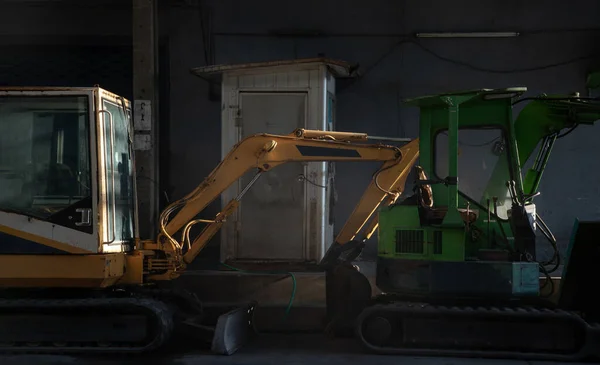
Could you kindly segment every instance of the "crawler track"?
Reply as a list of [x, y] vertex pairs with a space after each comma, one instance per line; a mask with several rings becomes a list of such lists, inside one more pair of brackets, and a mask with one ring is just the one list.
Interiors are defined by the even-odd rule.
[[78, 299], [0, 299], [0, 353], [31, 353], [76, 354], [95, 353], [112, 354], [139, 353], [154, 350], [164, 345], [174, 330], [173, 310], [160, 300], [140, 297], [107, 298], [106, 297]]
[[388, 304], [379, 304], [366, 308], [358, 318], [356, 330], [358, 338], [373, 353], [421, 356], [447, 356], [566, 361], [578, 361], [598, 357], [600, 353], [600, 325], [588, 323], [578, 314], [561, 310], [525, 306], [509, 307], [444, 306], [413, 302], [401, 302]]

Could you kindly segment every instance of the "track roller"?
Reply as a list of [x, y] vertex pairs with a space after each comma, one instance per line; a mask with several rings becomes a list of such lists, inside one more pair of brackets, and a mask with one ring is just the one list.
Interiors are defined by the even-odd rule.
[[365, 309], [358, 318], [356, 330], [358, 338], [367, 349], [374, 353], [422, 356], [450, 356], [496, 358], [533, 360], [578, 361], [590, 358], [597, 358], [600, 354], [600, 330], [598, 326], [588, 323], [575, 313], [545, 308], [523, 307], [453, 307], [439, 306], [423, 303], [396, 303], [373, 306]]
[[0, 353], [98, 353], [115, 354], [147, 352], [161, 347], [170, 337], [174, 329], [173, 312], [164, 302], [147, 298], [87, 298], [83, 299], [0, 299]]

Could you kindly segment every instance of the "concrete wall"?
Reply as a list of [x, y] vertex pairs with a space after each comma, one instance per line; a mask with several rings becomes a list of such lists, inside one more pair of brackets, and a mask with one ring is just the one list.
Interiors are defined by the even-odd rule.
[[37, 1], [33, 0], [17, 1], [6, 0], [0, 2], [0, 85], [29, 86], [37, 85], [60, 86], [90, 86], [96, 84], [127, 97], [131, 97], [132, 81], [131, 18], [132, 10], [130, 2], [126, 1], [107, 0], [92, 2], [68, 1]]
[[95, 38], [99, 36], [114, 42], [118, 37], [131, 37], [131, 1], [108, 0], [85, 2], [69, 0], [63, 1], [26, 1], [8, 1], [0, 1], [0, 45], [10, 44], [41, 43], [63, 44], [71, 42], [76, 38], [90, 37]]
[[[416, 137], [418, 132], [418, 111], [398, 105], [401, 98], [461, 89], [527, 86], [531, 94], [585, 91], [585, 75], [598, 59], [587, 58], [558, 67], [519, 72], [488, 72], [474, 69], [478, 67], [495, 70], [528, 69], [578, 58], [599, 51], [595, 45], [600, 33], [587, 31], [549, 31], [596, 27], [600, 3], [593, 1], [519, 1], [487, 2], [468, 0], [453, 2], [434, 1], [398, 2], [375, 0], [338, 6], [333, 1], [325, 2], [316, 0], [291, 2], [264, 0], [248, 2], [221, 0], [205, 2], [214, 15], [215, 63], [234, 63], [315, 56], [319, 53], [361, 64], [365, 76], [350, 86], [341, 81], [338, 88], [337, 123], [339, 130], [363, 131], [375, 135]], [[219, 161], [219, 102], [209, 102], [207, 82], [190, 75], [189, 68], [205, 65], [198, 8], [183, 5], [166, 9], [162, 31], [170, 37], [171, 67], [171, 169], [173, 198], [180, 197], [202, 180]], [[538, 200], [539, 209], [561, 243], [567, 243], [574, 218], [600, 218], [599, 171], [592, 166], [597, 166], [595, 141], [600, 132], [600, 126], [580, 128], [557, 145], [541, 186], [542, 195]], [[335, 211], [339, 230], [369, 180], [375, 165], [338, 164], [338, 201]], [[399, 34], [420, 31], [517, 31], [525, 33], [520, 38], [465, 40], [424, 40], [419, 43], [426, 49], [414, 44], [397, 45]], [[270, 37], [263, 34], [276, 29], [297, 29], [316, 30], [327, 36], [307, 38]], [[217, 255], [218, 250], [208, 249], [203, 257]], [[207, 213], [209, 217], [216, 212], [214, 205]], [[186, 169], [185, 179], [180, 173]]]

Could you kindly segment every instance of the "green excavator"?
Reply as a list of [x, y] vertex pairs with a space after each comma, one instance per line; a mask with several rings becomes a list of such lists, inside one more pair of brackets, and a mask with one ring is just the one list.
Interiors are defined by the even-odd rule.
[[[600, 353], [600, 301], [597, 297], [593, 269], [600, 258], [600, 222], [581, 221], [576, 217], [563, 217], [575, 222], [572, 238], [563, 262], [554, 236], [537, 211], [534, 199], [538, 198], [540, 182], [554, 144], [580, 125], [591, 125], [600, 118], [600, 100], [572, 95], [544, 95], [537, 97], [522, 97], [527, 88], [486, 89], [421, 97], [409, 100], [407, 104], [420, 108], [419, 162], [414, 168], [416, 178], [414, 194], [378, 211], [378, 248], [376, 285], [384, 293], [372, 298], [370, 282], [351, 263], [360, 253], [367, 237], [356, 236], [352, 242], [334, 242], [321, 264], [327, 270], [327, 298], [329, 327], [339, 331], [351, 326], [361, 343], [374, 353], [389, 354], [461, 356], [564, 360], [578, 360], [597, 357]], [[545, 243], [554, 253], [545, 259], [535, 251]], [[519, 103], [527, 103], [515, 119], [512, 110]]]

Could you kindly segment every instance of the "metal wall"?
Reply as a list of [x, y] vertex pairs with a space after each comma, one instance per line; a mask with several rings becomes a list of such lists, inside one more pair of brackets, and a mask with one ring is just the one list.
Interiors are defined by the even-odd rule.
[[[169, 117], [161, 120], [171, 126], [160, 147], [170, 162], [161, 164], [168, 177], [161, 177], [162, 186], [171, 200], [182, 196], [195, 187], [220, 161], [220, 107], [218, 90], [211, 100], [207, 82], [190, 74], [189, 69], [208, 63], [235, 63], [315, 56], [320, 53], [360, 64], [365, 76], [355, 82], [338, 82], [336, 120], [338, 130], [362, 131], [378, 135], [417, 137], [419, 111], [399, 105], [401, 98], [460, 89], [525, 85], [534, 93], [585, 91], [585, 77], [595, 64], [599, 64], [597, 44], [600, 37], [597, 24], [600, 3], [594, 0], [481, 2], [476, 0], [399, 2], [381, 0], [357, 1], [338, 6], [338, 2], [257, 0], [252, 2], [205, 0], [207, 7], [201, 13], [197, 0], [161, 1], [160, 33], [169, 39], [169, 59], [170, 81], [162, 86], [169, 89]], [[0, 3], [0, 83], [56, 83], [80, 84], [99, 83], [113, 91], [127, 95], [129, 52], [124, 49], [123, 37], [131, 37], [131, 12], [130, 1], [112, 1], [12, 2]], [[568, 239], [574, 218], [600, 218], [599, 172], [595, 146], [600, 126], [577, 129], [555, 147], [541, 186], [542, 195], [538, 200], [539, 210], [564, 247]], [[367, 164], [336, 164], [338, 202], [334, 208], [338, 231], [350, 213], [376, 166]], [[418, 43], [400, 43], [401, 35], [421, 31], [508, 31], [524, 32], [521, 37], [505, 39], [429, 40]], [[219, 257], [218, 236], [200, 257], [213, 260]], [[270, 36], [268, 32], [286, 30], [308, 30], [310, 34], [303, 36]], [[220, 206], [218, 200], [206, 211], [205, 218], [213, 217]], [[212, 26], [212, 37], [205, 37], [201, 31]], [[41, 48], [52, 44], [64, 47]]]
[[[557, 0], [525, 2], [516, 1], [486, 2], [467, 0], [452, 2], [433, 0], [415, 2], [363, 1], [336, 7], [335, 2], [311, 1], [284, 2], [272, 0], [245, 2], [223, 0], [205, 2], [204, 17], [212, 10], [214, 61], [218, 63], [234, 63], [315, 56], [320, 53], [360, 64], [365, 76], [354, 83], [338, 82], [337, 129], [359, 131], [377, 135], [417, 137], [418, 110], [401, 106], [398, 101], [407, 97], [453, 90], [527, 85], [531, 94], [580, 91], [584, 93], [586, 74], [600, 58], [590, 57], [591, 53], [599, 54], [597, 16], [600, 10], [600, 3], [594, 0], [566, 2]], [[209, 100], [207, 82], [189, 75], [189, 68], [206, 64], [198, 7], [180, 5], [169, 8], [162, 29], [170, 34], [172, 42], [171, 73], [171, 139], [178, 142], [171, 147], [171, 176], [189, 168], [186, 178], [174, 183], [173, 196], [182, 196], [202, 180], [219, 161], [220, 104]], [[574, 218], [600, 218], [600, 196], [597, 181], [600, 176], [595, 142], [600, 134], [600, 126], [578, 129], [556, 146], [541, 186], [542, 196], [538, 198], [539, 210], [564, 247], [567, 243]], [[370, 178], [375, 165], [337, 164], [338, 202], [335, 208], [336, 230], [340, 229]], [[442, 39], [400, 44], [401, 35], [421, 31], [523, 31], [521, 37], [502, 39]], [[313, 35], [301, 37], [269, 36], [268, 33], [279, 29], [312, 31]], [[201, 257], [217, 257], [219, 249], [208, 249]], [[213, 206], [207, 213], [207, 219], [216, 212]], [[543, 67], [551, 64], [563, 64], [555, 67]], [[370, 257], [375, 253], [371, 244]]]
[[0, 85], [22, 86], [91, 86], [98, 84], [105, 88], [130, 98], [132, 93], [132, 56], [130, 34], [131, 7], [127, 1], [104, 0], [84, 3], [70, 0], [63, 1], [0, 1]]
[[102, 87], [130, 99], [132, 94], [132, 79], [131, 70], [132, 66], [131, 47], [117, 46], [104, 46], [34, 45], [26, 46], [0, 46], [0, 86], [77, 86], [87, 87], [98, 84]]
[[[133, 76], [134, 72], [132, 38], [132, 0], [99, 0], [92, 2], [84, 2], [73, 0], [43, 1], [0, 1], [0, 85], [49, 86], [91, 86], [98, 84], [104, 88], [133, 100]], [[159, 128], [159, 132], [165, 136], [165, 152], [161, 158], [168, 158], [168, 131], [161, 127], [168, 126], [169, 55], [168, 38], [164, 36], [159, 39], [159, 67], [161, 75], [159, 79], [160, 103], [164, 105], [157, 114], [159, 119], [165, 121]], [[150, 179], [142, 175], [139, 180], [147, 179], [150, 184], [162, 186], [168, 194], [170, 178], [166, 176]], [[160, 206], [167, 204], [167, 194], [161, 194]], [[143, 75], [147, 70], [143, 63], [136, 66]]]

